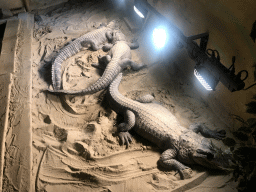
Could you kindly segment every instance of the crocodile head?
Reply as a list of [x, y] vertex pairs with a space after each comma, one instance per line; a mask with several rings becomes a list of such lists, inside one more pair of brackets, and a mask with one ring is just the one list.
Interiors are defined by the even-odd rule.
[[112, 22], [111, 20], [107, 26], [109, 28], [115, 30], [113, 29], [118, 29], [119, 27], [119, 21], [117, 20], [112, 20]]
[[125, 35], [119, 30], [114, 30], [113, 33], [113, 43], [117, 42], [118, 41], [126, 41]]
[[212, 169], [217, 169], [230, 171], [231, 170], [234, 168], [234, 163], [231, 151], [229, 149], [225, 150], [223, 150], [214, 145], [211, 141], [208, 140], [207, 142], [205, 141], [202, 142], [193, 153], [192, 156], [193, 160], [198, 164]]

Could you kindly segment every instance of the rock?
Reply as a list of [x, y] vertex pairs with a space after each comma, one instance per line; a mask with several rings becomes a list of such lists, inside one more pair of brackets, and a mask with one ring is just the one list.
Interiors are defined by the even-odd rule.
[[54, 126], [54, 133], [56, 138], [60, 141], [66, 141], [67, 139], [67, 131], [64, 129], [60, 128], [56, 126]]
[[96, 128], [95, 124], [88, 124], [85, 129], [85, 132], [91, 134], [89, 133], [93, 134], [96, 130]]
[[74, 145], [76, 149], [80, 156], [84, 157], [85, 159], [89, 159], [93, 156], [91, 155], [94, 154], [94, 152], [91, 147], [86, 144], [86, 143], [79, 141], [75, 142], [75, 145]]
[[233, 147], [236, 143], [237, 142], [233, 139], [228, 137], [226, 138], [225, 138], [222, 140], [224, 144], [230, 147]]

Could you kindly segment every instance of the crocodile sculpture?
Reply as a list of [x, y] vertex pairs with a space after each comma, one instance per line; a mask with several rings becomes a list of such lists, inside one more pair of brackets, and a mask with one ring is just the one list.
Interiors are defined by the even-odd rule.
[[87, 48], [91, 48], [93, 50], [97, 50], [101, 48], [102, 48], [103, 44], [104, 43], [108, 41], [112, 41], [113, 36], [113, 30], [116, 26], [116, 22], [117, 21], [113, 20], [106, 26], [102, 25], [97, 29], [87, 33], [71, 42], [66, 46], [62, 49], [55, 59], [52, 66], [52, 81], [53, 89], [56, 90], [60, 90], [61, 86], [61, 66], [64, 61], [72, 56], [76, 54], [80, 51]]
[[[218, 148], [213, 144], [209, 138], [221, 139], [225, 137], [226, 132], [224, 130], [216, 131], [212, 131], [205, 126], [200, 124], [192, 124], [189, 129], [182, 127], [172, 113], [158, 103], [153, 100], [153, 96], [147, 95], [141, 98], [140, 102], [124, 97], [118, 90], [119, 85], [123, 74], [121, 72], [114, 81], [110, 85], [108, 93], [110, 106], [118, 113], [124, 114], [124, 123], [118, 124], [118, 135], [122, 144], [126, 143], [127, 147], [132, 140], [130, 133], [128, 131], [134, 127], [135, 133], [156, 144], [160, 149], [164, 151], [159, 159], [158, 164], [163, 167], [169, 169], [175, 169], [180, 173], [181, 179], [190, 178], [193, 170], [183, 164], [198, 164], [208, 168], [224, 170], [232, 170], [232, 156], [229, 149], [225, 151]], [[201, 135], [198, 134], [200, 131]]]
[[74, 90], [52, 90], [48, 89], [48, 91], [57, 94], [61, 93], [65, 94], [78, 95], [83, 95], [92, 94], [104, 89], [111, 83], [120, 72], [128, 66], [131, 66], [132, 69], [136, 71], [146, 67], [146, 65], [142, 64], [138, 64], [132, 61], [131, 58], [131, 49], [135, 49], [139, 47], [138, 43], [136, 42], [129, 42], [125, 40], [125, 35], [119, 30], [115, 30], [113, 33], [113, 37], [112, 44], [106, 44], [103, 48], [104, 52], [110, 50], [108, 54], [107, 55], [102, 57], [100, 55], [98, 59], [100, 63], [96, 64], [93, 64], [94, 67], [102, 67], [104, 64], [105, 70], [103, 74], [95, 83], [88, 87], [82, 90], [72, 91]]

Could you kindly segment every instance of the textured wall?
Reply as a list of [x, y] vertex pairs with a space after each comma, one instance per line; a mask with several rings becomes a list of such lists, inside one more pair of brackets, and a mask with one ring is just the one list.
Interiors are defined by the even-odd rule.
[[0, 8], [9, 9], [11, 9], [23, 7], [23, 3], [22, 0], [0, 0]]
[[36, 9], [40, 9], [56, 5], [69, 1], [67, 0], [29, 0], [30, 2], [30, 8], [31, 10]]
[[57, 5], [69, 1], [67, 0], [0, 0], [0, 8], [9, 9], [13, 9], [23, 7], [25, 7], [25, 2], [28, 5], [30, 10], [36, 9], [40, 9], [48, 7], [55, 5]]

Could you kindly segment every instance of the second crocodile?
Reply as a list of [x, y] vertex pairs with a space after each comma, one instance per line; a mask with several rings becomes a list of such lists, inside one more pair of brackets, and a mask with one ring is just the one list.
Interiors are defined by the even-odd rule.
[[138, 64], [132, 61], [131, 58], [131, 49], [135, 49], [139, 47], [137, 42], [130, 43], [125, 40], [125, 35], [119, 30], [115, 30], [113, 33], [113, 37], [112, 44], [108, 44], [103, 47], [104, 51], [108, 50], [110, 49], [109, 53], [105, 56], [103, 57], [99, 57], [99, 64], [94, 64], [95, 67], [100, 67], [100, 65], [107, 65], [103, 74], [95, 83], [88, 87], [82, 90], [75, 90], [77, 91], [69, 90], [52, 90], [48, 89], [48, 91], [57, 94], [83, 95], [92, 94], [104, 89], [111, 83], [120, 72], [128, 66], [131, 66], [132, 69], [136, 71], [146, 67], [146, 65], [142, 64]]
[[67, 46], [62, 49], [55, 59], [52, 66], [52, 81], [53, 89], [56, 90], [60, 90], [61, 86], [61, 66], [64, 61], [72, 56], [76, 54], [80, 51], [84, 49], [89, 48], [91, 47], [93, 50], [97, 50], [102, 47], [104, 42], [108, 41], [112, 41], [113, 36], [112, 36], [114, 28], [116, 27], [116, 22], [117, 21], [113, 20], [106, 26], [102, 26], [99, 28], [90, 32], [89, 32], [82, 36], [69, 43]]
[[[212, 131], [205, 126], [200, 124], [192, 124], [189, 129], [181, 126], [173, 114], [161, 105], [153, 101], [153, 96], [147, 95], [141, 98], [140, 102], [132, 100], [122, 95], [118, 90], [119, 85], [122, 78], [122, 72], [111, 84], [109, 88], [109, 99], [110, 105], [117, 113], [121, 113], [124, 117], [124, 122], [118, 125], [119, 136], [122, 144], [126, 143], [128, 145], [132, 138], [128, 131], [134, 128], [135, 132], [146, 139], [156, 144], [163, 152], [158, 163], [162, 166], [168, 169], [174, 169], [178, 170], [182, 178], [190, 178], [192, 175], [192, 170], [184, 164], [198, 164], [208, 168], [225, 170], [229, 170], [231, 166], [230, 160], [232, 160], [232, 156], [230, 150], [224, 151], [214, 145], [209, 138], [221, 139], [225, 137], [226, 132], [224, 130], [216, 131]], [[198, 134], [200, 131], [201, 135]]]

